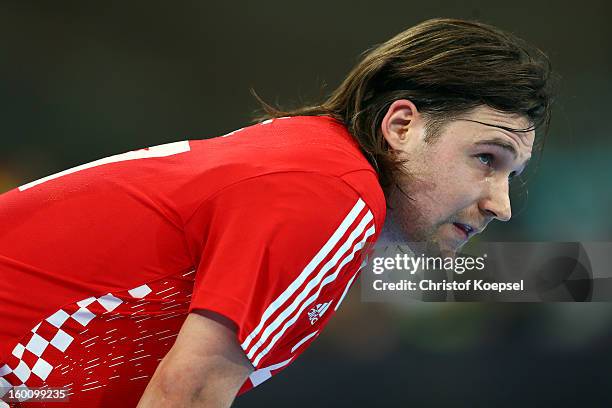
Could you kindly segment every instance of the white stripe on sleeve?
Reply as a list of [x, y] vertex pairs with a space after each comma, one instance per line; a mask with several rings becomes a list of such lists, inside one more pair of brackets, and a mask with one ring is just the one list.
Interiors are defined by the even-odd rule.
[[280, 313], [272, 323], [268, 325], [261, 335], [259, 340], [251, 347], [246, 356], [251, 359], [259, 348], [266, 342], [268, 338], [298, 307], [314, 287], [318, 285], [324, 277], [327, 272], [332, 269], [352, 246], [357, 237], [361, 235], [373, 217], [372, 213], [368, 210], [360, 222], [347, 238], [343, 245], [339, 248], [332, 258], [328, 261], [314, 278], [310, 280], [302, 291], [287, 308]]
[[311, 338], [317, 334], [318, 334], [319, 331], [317, 329], [316, 331], [306, 336], [293, 346], [291, 350], [291, 353], [293, 353], [302, 345]]
[[304, 269], [301, 273], [287, 288], [284, 292], [267, 307], [263, 314], [259, 323], [251, 333], [246, 337], [241, 346], [246, 352], [251, 342], [259, 333], [263, 328], [266, 322], [294, 293], [308, 278], [309, 276], [327, 256], [337, 243], [343, 236], [365, 206], [364, 202], [360, 197], [348, 214], [330, 238]]
[[356, 252], [364, 247], [367, 238], [375, 233], [375, 228], [373, 225], [366, 233], [363, 239], [355, 245], [350, 255], [347, 256], [337, 268], [334, 274], [327, 276], [323, 281], [315, 294], [312, 295], [301, 307], [294, 315], [293, 318], [286, 322], [281, 331], [277, 333], [265, 349], [261, 351], [259, 355], [253, 360], [253, 365], [256, 366], [263, 357], [271, 350], [278, 340], [282, 337], [286, 330], [294, 324], [300, 315], [306, 308], [308, 306], [315, 301], [321, 292], [323, 287], [335, 280], [343, 266], [350, 262], [353, 259]]

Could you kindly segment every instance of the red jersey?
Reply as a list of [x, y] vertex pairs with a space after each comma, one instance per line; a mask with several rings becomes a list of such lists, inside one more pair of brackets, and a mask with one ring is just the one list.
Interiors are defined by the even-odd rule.
[[375, 241], [384, 223], [385, 202], [376, 174], [343, 124], [328, 117], [296, 117], [271, 120], [213, 139], [176, 142], [101, 159], [21, 186], [0, 196], [0, 396], [13, 387], [62, 387], [68, 392], [72, 407], [135, 406], [159, 363], [171, 347], [189, 311], [206, 308], [230, 319], [238, 326], [238, 340], [255, 369], [241, 389], [241, 393], [261, 383], [291, 363], [317, 337], [346, 294], [360, 268], [362, 247]]

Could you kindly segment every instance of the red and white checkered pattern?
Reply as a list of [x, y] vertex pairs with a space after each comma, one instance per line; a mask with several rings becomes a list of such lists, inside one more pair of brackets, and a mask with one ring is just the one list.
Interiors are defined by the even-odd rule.
[[[111, 293], [98, 297], [89, 297], [58, 310], [32, 328], [12, 350], [12, 360], [0, 366], [0, 399], [13, 387], [18, 387], [24, 389], [28, 386], [41, 386], [55, 367], [44, 358], [54, 353], [65, 353], [75, 338], [62, 329], [68, 327], [79, 329], [85, 328], [95, 317], [114, 311], [123, 301]], [[127, 292], [134, 298], [142, 298], [153, 291], [146, 285], [142, 285]]]

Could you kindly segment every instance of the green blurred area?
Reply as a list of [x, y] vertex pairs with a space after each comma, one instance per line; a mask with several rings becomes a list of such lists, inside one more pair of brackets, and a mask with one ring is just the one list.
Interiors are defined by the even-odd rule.
[[[497, 241], [612, 241], [612, 125], [609, 117], [612, 106], [612, 27], [612, 6], [606, 1], [560, 2], [509, 2], [436, 0], [425, 2], [388, 1], [272, 2], [44, 2], [2, 1], [0, 10], [0, 192], [67, 168], [124, 151], [173, 141], [217, 136], [248, 124], [257, 105], [248, 91], [252, 87], [266, 100], [288, 106], [318, 99], [338, 84], [364, 50], [427, 18], [454, 17], [482, 20], [515, 33], [546, 51], [561, 79], [551, 130], [536, 172], [531, 168], [527, 201], [524, 192], [515, 198], [515, 217], [507, 224], [491, 225], [482, 239]], [[295, 406], [517, 406], [579, 405], [604, 406], [606, 396], [588, 388], [599, 385], [596, 376], [606, 376], [610, 350], [612, 309], [607, 303], [587, 305], [565, 304], [416, 304], [405, 307], [361, 303], [355, 287], [328, 330], [294, 366], [236, 403], [239, 407], [284, 406], [285, 396]]]

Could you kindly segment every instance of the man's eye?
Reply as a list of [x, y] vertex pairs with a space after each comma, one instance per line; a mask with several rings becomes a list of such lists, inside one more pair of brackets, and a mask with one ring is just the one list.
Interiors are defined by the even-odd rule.
[[485, 153], [483, 154], [481, 154], [477, 155], [477, 157], [481, 163], [487, 166], [492, 166], [493, 162], [493, 155]]

